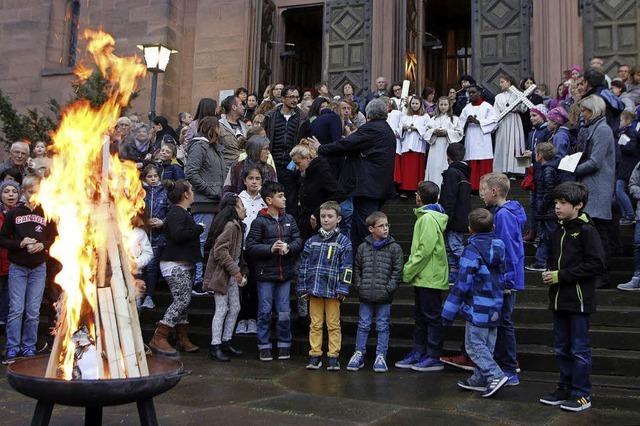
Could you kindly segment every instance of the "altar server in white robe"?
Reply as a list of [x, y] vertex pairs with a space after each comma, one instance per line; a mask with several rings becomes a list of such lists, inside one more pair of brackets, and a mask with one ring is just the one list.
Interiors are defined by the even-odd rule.
[[496, 124], [496, 120], [495, 111], [492, 105], [482, 99], [480, 94], [481, 90], [478, 86], [472, 85], [467, 88], [467, 92], [469, 97], [469, 102], [464, 108], [460, 116], [460, 124], [464, 130], [465, 136], [465, 159], [471, 167], [471, 187], [473, 191], [478, 191], [480, 179], [483, 175], [492, 172], [493, 164], [493, 151], [491, 133], [495, 130]]
[[407, 192], [416, 192], [419, 182], [423, 180], [426, 161], [426, 144], [425, 137], [429, 123], [431, 119], [424, 111], [424, 107], [421, 98], [414, 96], [409, 98], [409, 107], [402, 119], [403, 136], [402, 145], [402, 152], [400, 161], [401, 165], [401, 177], [399, 185], [400, 191]]
[[425, 140], [430, 144], [427, 157], [427, 163], [425, 171], [425, 180], [436, 183], [440, 188], [442, 181], [442, 172], [448, 168], [447, 155], [447, 148], [452, 143], [457, 143], [461, 141], [463, 137], [462, 128], [458, 117], [453, 115], [451, 102], [448, 97], [442, 97], [438, 98], [436, 115], [431, 120], [427, 131], [425, 135]]
[[508, 89], [515, 84], [515, 80], [510, 76], [504, 75], [499, 78], [499, 84], [502, 91], [495, 98], [494, 107], [496, 116], [499, 116], [502, 112], [511, 108], [511, 112], [504, 116], [497, 125], [495, 141], [495, 149], [493, 165], [493, 171], [502, 173], [521, 174], [525, 174], [525, 162], [517, 160], [523, 157], [526, 147], [526, 142], [520, 113], [526, 112], [526, 105], [520, 103], [513, 107], [518, 101], [518, 97]]

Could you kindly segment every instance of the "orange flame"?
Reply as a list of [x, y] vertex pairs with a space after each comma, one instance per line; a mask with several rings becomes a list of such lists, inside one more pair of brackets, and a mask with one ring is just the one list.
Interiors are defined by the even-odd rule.
[[[87, 100], [78, 101], [66, 108], [59, 126], [52, 138], [53, 156], [50, 175], [42, 181], [36, 199], [42, 206], [48, 218], [56, 222], [59, 234], [50, 250], [51, 255], [62, 263], [63, 269], [54, 279], [65, 291], [64, 319], [59, 320], [67, 326], [57, 331], [64, 331], [60, 361], [64, 379], [71, 380], [75, 352], [70, 337], [83, 324], [93, 324], [97, 295], [96, 285], [97, 249], [106, 243], [106, 223], [101, 223], [96, 215], [100, 201], [112, 196], [117, 212], [117, 223], [125, 240], [124, 245], [128, 247], [127, 238], [131, 233], [131, 220], [144, 204], [138, 172], [133, 163], [120, 161], [117, 156], [112, 157], [108, 182], [108, 194], [101, 194], [101, 153], [105, 142], [104, 137], [120, 115], [121, 109], [127, 105], [136, 87], [136, 81], [145, 74], [146, 68], [137, 57], [119, 57], [114, 54], [115, 42], [112, 36], [101, 31], [86, 30], [83, 35], [88, 41], [87, 49], [101, 73], [110, 83], [109, 99], [97, 109], [92, 108]], [[91, 74], [91, 70], [83, 66], [75, 70], [78, 76], [85, 79]]]

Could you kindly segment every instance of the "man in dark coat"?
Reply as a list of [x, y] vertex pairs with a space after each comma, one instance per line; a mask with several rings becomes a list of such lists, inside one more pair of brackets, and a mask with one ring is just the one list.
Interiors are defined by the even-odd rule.
[[366, 110], [368, 122], [360, 127], [357, 131], [342, 139], [329, 144], [321, 145], [317, 143], [318, 154], [327, 156], [338, 155], [347, 155], [347, 159], [339, 180], [346, 193], [350, 194], [353, 200], [353, 219], [351, 239], [353, 247], [358, 247], [368, 233], [366, 222], [367, 216], [376, 211], [380, 210], [385, 201], [392, 197], [395, 192], [393, 182], [394, 159], [396, 142], [395, 135], [386, 121], [387, 115], [387, 105], [381, 99], [374, 99], [367, 105]]

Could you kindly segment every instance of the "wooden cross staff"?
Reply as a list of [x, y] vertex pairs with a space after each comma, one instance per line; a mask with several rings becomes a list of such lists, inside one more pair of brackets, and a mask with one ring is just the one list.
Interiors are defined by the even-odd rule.
[[533, 84], [526, 89], [526, 90], [522, 92], [512, 85], [508, 89], [517, 96], [516, 100], [512, 103], [503, 111], [500, 114], [497, 118], [497, 121], [499, 121], [512, 111], [517, 106], [521, 103], [525, 104], [529, 109], [534, 107], [533, 103], [526, 97], [530, 94], [535, 90], [536, 86], [537, 85]]

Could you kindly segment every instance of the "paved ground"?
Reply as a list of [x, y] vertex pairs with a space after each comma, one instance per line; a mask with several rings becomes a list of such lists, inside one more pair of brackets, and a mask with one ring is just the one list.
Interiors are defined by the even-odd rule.
[[[452, 369], [436, 373], [418, 373], [395, 370], [386, 374], [376, 374], [369, 370], [370, 366], [356, 373], [348, 372], [307, 371], [301, 358], [263, 363], [253, 359], [241, 359], [225, 364], [209, 361], [203, 353], [182, 357], [186, 368], [192, 370], [192, 374], [184, 378], [178, 386], [155, 400], [159, 421], [164, 425], [242, 424], [295, 425], [357, 424], [394, 425], [437, 425], [522, 424], [551, 425], [598, 424], [625, 425], [640, 424], [640, 391], [613, 386], [596, 386], [593, 391], [594, 407], [580, 414], [566, 413], [557, 408], [543, 406], [536, 401], [539, 395], [552, 389], [551, 375], [523, 376], [519, 387], [505, 389], [491, 399], [483, 399], [477, 394], [458, 391], [454, 383], [466, 374]], [[36, 402], [13, 391], [2, 374], [0, 381], [0, 425], [28, 425]], [[104, 408], [104, 425], [139, 425], [135, 405]], [[75, 408], [55, 407], [51, 425], [83, 425], [83, 410]]]

